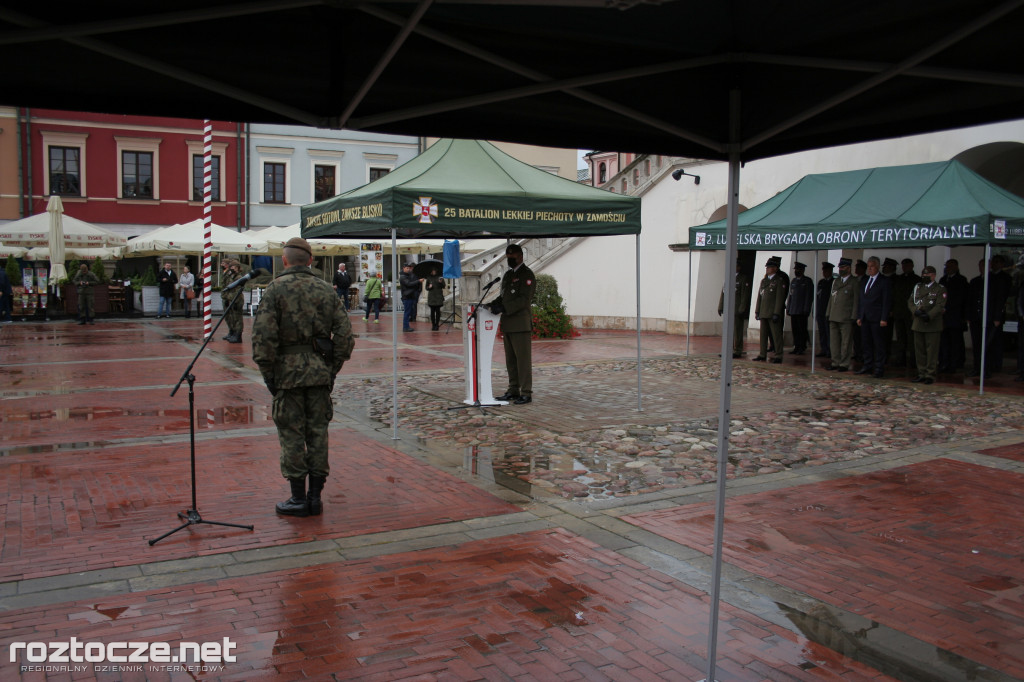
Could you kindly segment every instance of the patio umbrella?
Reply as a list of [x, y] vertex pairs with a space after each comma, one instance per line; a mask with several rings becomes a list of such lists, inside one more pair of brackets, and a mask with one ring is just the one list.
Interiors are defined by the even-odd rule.
[[[39, 213], [25, 218], [0, 225], [0, 242], [6, 246], [19, 246], [29, 248], [40, 246], [49, 246], [50, 242], [49, 226], [50, 217], [49, 213]], [[69, 215], [62, 215], [63, 242], [66, 247], [76, 246], [85, 247], [103, 247], [124, 246], [127, 240], [121, 235], [101, 227], [77, 219]]]
[[49, 242], [48, 246], [50, 258], [50, 282], [56, 282], [68, 276], [64, 266], [65, 250], [63, 227], [63, 207], [61, 197], [53, 194], [49, 199], [47, 210], [49, 217]]

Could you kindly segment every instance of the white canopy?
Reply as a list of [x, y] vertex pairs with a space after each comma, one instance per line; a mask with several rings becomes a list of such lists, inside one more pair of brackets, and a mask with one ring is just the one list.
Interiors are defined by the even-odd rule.
[[[372, 239], [307, 239], [315, 256], [358, 255], [361, 243], [370, 242], [382, 244], [384, 254], [391, 254], [391, 244], [390, 240]], [[269, 254], [279, 255], [285, 242], [292, 238], [301, 236], [300, 224], [296, 223], [288, 226], [262, 228], [254, 233], [256, 237], [267, 241]], [[443, 250], [444, 239], [423, 239], [419, 240], [399, 240], [397, 246], [398, 254], [416, 254], [439, 253]], [[476, 239], [474, 240], [462, 240], [460, 249], [462, 253], [473, 253], [483, 251], [497, 244], [505, 244], [505, 239]]]
[[[29, 248], [40, 246], [45, 247], [49, 245], [50, 233], [50, 214], [43, 212], [25, 218], [0, 225], [0, 243], [6, 247], [19, 246]], [[124, 246], [127, 240], [122, 236], [98, 226], [77, 219], [65, 214], [62, 219], [65, 247], [105, 247]]]
[[[123, 247], [110, 248], [106, 247], [86, 248], [78, 247], [65, 248], [64, 260], [77, 260], [90, 263], [97, 258], [104, 260], [120, 260], [123, 256]], [[50, 249], [46, 247], [35, 247], [27, 250], [23, 249], [23, 256], [17, 256], [29, 261], [50, 261]], [[0, 249], [0, 254], [6, 253], [7, 248]]]
[[[128, 256], [165, 255], [181, 253], [191, 254], [204, 252], [205, 234], [203, 220], [197, 219], [188, 223], [174, 225], [157, 229], [129, 240], [124, 255]], [[267, 242], [254, 231], [239, 232], [230, 228], [211, 224], [212, 251], [216, 253], [251, 253], [258, 254], [267, 253]]]

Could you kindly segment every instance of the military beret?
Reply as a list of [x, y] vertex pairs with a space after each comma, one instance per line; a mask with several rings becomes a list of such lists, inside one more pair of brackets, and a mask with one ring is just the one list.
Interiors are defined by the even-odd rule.
[[891, 266], [891, 267], [895, 268], [898, 264], [896, 260], [891, 258], [885, 258], [884, 262], [883, 263], [883, 267], [887, 267]]
[[312, 251], [308, 242], [303, 237], [292, 237], [284, 245], [284, 247], [289, 248], [287, 247], [300, 249], [306, 252], [312, 257]]
[[806, 265], [805, 264], [798, 261], [794, 263], [794, 269], [805, 269]]
[[766, 262], [765, 267], [779, 267], [781, 264], [781, 257], [774, 256], [769, 258]]
[[827, 261], [822, 263], [822, 269], [830, 269], [828, 270], [834, 269], [835, 266], [830, 262]]
[[839, 261], [839, 266], [841, 267], [846, 266], [848, 267], [852, 265], [852, 260], [849, 258], [841, 258]]

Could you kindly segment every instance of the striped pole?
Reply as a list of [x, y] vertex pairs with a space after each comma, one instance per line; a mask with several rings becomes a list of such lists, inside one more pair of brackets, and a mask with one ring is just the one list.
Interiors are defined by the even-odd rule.
[[211, 262], [212, 248], [212, 125], [210, 120], [204, 120], [204, 244], [202, 273], [203, 281], [204, 339], [208, 339], [212, 333], [212, 266]]

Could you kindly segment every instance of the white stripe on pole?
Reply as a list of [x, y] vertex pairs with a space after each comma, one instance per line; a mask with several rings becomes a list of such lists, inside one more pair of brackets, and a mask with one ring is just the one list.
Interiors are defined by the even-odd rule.
[[204, 339], [210, 337], [212, 333], [212, 266], [211, 262], [212, 246], [212, 125], [210, 120], [204, 120], [204, 244], [202, 274], [203, 284]]

